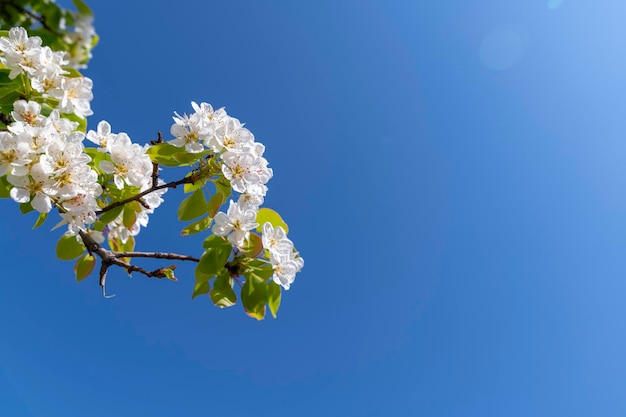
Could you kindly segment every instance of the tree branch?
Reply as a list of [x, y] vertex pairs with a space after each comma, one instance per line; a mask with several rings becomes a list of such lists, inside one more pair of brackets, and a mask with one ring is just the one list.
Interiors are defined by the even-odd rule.
[[[105, 207], [98, 211], [96, 211], [96, 215], [98, 215], [117, 207], [121, 206], [133, 201], [138, 201], [141, 203], [141, 198], [146, 195], [158, 190], [166, 188], [176, 188], [178, 185], [190, 183], [193, 184], [197, 180], [195, 176], [191, 174], [191, 176], [183, 178], [179, 180], [170, 182], [165, 184], [154, 186], [154, 185], [150, 188], [136, 195], [120, 201], [115, 202]], [[141, 205], [145, 205], [145, 203]]]
[[191, 256], [172, 253], [154, 252], [115, 252], [115, 258], [130, 258], [137, 257], [142, 258], [165, 259], [184, 261], [188, 261], [199, 262], [199, 258], [196, 258]]
[[150, 271], [124, 261], [119, 258], [129, 258], [136, 257], [143, 258], [164, 259], [199, 262], [199, 259], [191, 256], [177, 254], [173, 253], [153, 252], [116, 252], [102, 247], [86, 232], [81, 230], [79, 233], [84, 245], [92, 256], [97, 255], [101, 260], [101, 265], [99, 273], [99, 284], [102, 288], [103, 294], [105, 298], [110, 298], [115, 295], [106, 295], [106, 275], [109, 267], [113, 265], [123, 268], [129, 273], [136, 272], [140, 273], [149, 278], [167, 278], [165, 271], [167, 269], [171, 270], [175, 269], [176, 265], [160, 268]]

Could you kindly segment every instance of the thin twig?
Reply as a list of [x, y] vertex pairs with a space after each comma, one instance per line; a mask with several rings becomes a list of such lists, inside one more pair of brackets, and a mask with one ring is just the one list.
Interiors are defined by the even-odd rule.
[[173, 253], [153, 252], [115, 252], [115, 258], [131, 258], [136, 257], [143, 258], [166, 259], [184, 261], [188, 261], [199, 262], [200, 259], [198, 258], [186, 255], [182, 255]]
[[101, 214], [114, 208], [124, 205], [133, 201], [139, 201], [144, 196], [158, 190], [168, 188], [176, 188], [178, 185], [190, 183], [193, 184], [196, 180], [195, 176], [191, 174], [191, 176], [183, 178], [179, 180], [159, 185], [155, 187], [154, 186], [136, 195], [120, 201], [115, 202], [107, 206], [96, 212], [97, 215]]
[[[152, 188], [155, 188], [158, 184], [159, 173], [158, 175], [159, 166], [158, 163], [154, 162], [152, 162], [153, 168], [151, 176], [152, 178]], [[155, 145], [163, 142], [162, 133], [158, 130], [157, 136], [157, 140], [155, 141], [151, 141], [151, 145]]]
[[125, 269], [128, 273], [137, 272], [142, 274], [149, 278], [167, 278], [165, 271], [168, 269], [173, 270], [176, 265], [156, 269], [152, 271], [149, 271], [137, 266], [124, 261], [119, 258], [130, 258], [134, 257], [160, 259], [164, 259], [199, 262], [199, 259], [191, 256], [177, 254], [173, 253], [153, 252], [116, 252], [102, 247], [86, 232], [81, 230], [79, 233], [84, 245], [92, 256], [97, 255], [101, 260], [101, 265], [99, 275], [99, 284], [102, 288], [104, 298], [110, 298], [115, 295], [108, 296], [106, 293], [106, 275], [110, 266], [114, 265]]

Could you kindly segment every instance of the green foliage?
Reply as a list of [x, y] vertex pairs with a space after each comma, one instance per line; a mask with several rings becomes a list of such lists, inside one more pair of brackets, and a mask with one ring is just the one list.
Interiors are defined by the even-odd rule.
[[84, 15], [89, 16], [93, 16], [93, 13], [86, 3], [85, 3], [81, 0], [72, 0], [73, 3], [79, 12]]
[[153, 162], [170, 167], [187, 166], [197, 162], [209, 153], [208, 151], [193, 153], [185, 151], [184, 148], [174, 146], [168, 143], [159, 143], [150, 147], [147, 152]]
[[115, 207], [105, 212], [100, 215], [100, 221], [105, 224], [107, 224], [116, 219], [119, 215], [124, 210], [124, 206], [120, 204], [120, 206]]
[[277, 312], [279, 308], [281, 300], [281, 287], [273, 281], [267, 284], [268, 304], [271, 313], [274, 318], [278, 317], [277, 316]]
[[281, 227], [285, 230], [286, 234], [289, 230], [287, 225], [279, 214], [275, 211], [271, 209], [262, 207], [259, 210], [257, 214], [256, 221], [259, 225], [256, 230], [259, 232], [262, 232], [262, 228], [264, 223], [268, 222], [274, 227]]
[[273, 274], [273, 269], [271, 265], [266, 261], [259, 259], [253, 259], [247, 262], [247, 266], [243, 273], [244, 277], [249, 280], [254, 280], [258, 282], [266, 282]]
[[207, 202], [204, 193], [202, 189], [197, 189], [199, 190], [194, 191], [191, 195], [183, 200], [179, 206], [178, 211], [178, 219], [182, 221], [187, 221], [195, 219], [207, 213]]
[[77, 283], [83, 280], [90, 275], [94, 268], [96, 263], [95, 257], [88, 253], [78, 259], [74, 266], [74, 272], [76, 277]]
[[[282, 288], [270, 279], [275, 272], [269, 261], [260, 234], [263, 224], [267, 222], [288, 232], [288, 226], [276, 211], [261, 207], [256, 218], [258, 229], [250, 232], [242, 244], [234, 247], [226, 238], [212, 235], [203, 241], [203, 252], [195, 269], [195, 280], [192, 298], [207, 294], [215, 305], [220, 308], [232, 306], [240, 299], [246, 314], [259, 320], [264, 319], [268, 306], [273, 318], [277, 313], [281, 300]], [[174, 188], [182, 184], [187, 197], [182, 200], [176, 213], [179, 221], [190, 222], [181, 231], [182, 236], [197, 234], [209, 229], [215, 216], [231, 197], [233, 189], [222, 172], [221, 153], [207, 149], [201, 152], [189, 152], [184, 148], [160, 141], [147, 148], [146, 153], [154, 163], [166, 167], [192, 167], [183, 180], [168, 183], [167, 187]], [[93, 16], [91, 9], [83, 0], [72, 0], [77, 11], [70, 11], [49, 0], [7, 0], [0, 3], [0, 27], [5, 28], [20, 26], [26, 29], [30, 36], [39, 36], [44, 44], [55, 51], [66, 51], [73, 66], [79, 61], [85, 65], [89, 55], [89, 40], [80, 44], [72, 40], [71, 30], [84, 18]], [[145, 200], [138, 200], [141, 189], [127, 184], [119, 190], [115, 185], [114, 175], [101, 170], [102, 161], [113, 162], [110, 155], [93, 147], [83, 149], [92, 160], [86, 163], [98, 174], [98, 182], [103, 191], [96, 201], [101, 211], [96, 222], [83, 227], [108, 236], [108, 245], [112, 252], [133, 252], [136, 240], [131, 235], [124, 243], [110, 224], [120, 216], [122, 225], [129, 230], [135, 228], [145, 205]], [[0, 121], [0, 130], [6, 130], [16, 101], [22, 99], [36, 101], [41, 105], [41, 114], [48, 117], [59, 104], [59, 99], [36, 91], [24, 72], [13, 79], [9, 77], [10, 71], [0, 62]], [[87, 278], [94, 270], [97, 260], [94, 256], [103, 252], [86, 253], [86, 247], [77, 237], [64, 234], [56, 244], [56, 256], [62, 260], [75, 260], [74, 271], [78, 283]], [[78, 131], [87, 133], [87, 119], [71, 113], [62, 113], [61, 117], [76, 123]], [[176, 281], [174, 265], [154, 270], [148, 275]], [[12, 187], [5, 176], [0, 177], [0, 198], [9, 198]], [[67, 212], [65, 197], [52, 197], [53, 203], [60, 213]], [[64, 77], [82, 77], [81, 71], [73, 68], [64, 68]], [[41, 227], [47, 219], [49, 213], [39, 213], [33, 228]], [[20, 210], [24, 215], [34, 210], [31, 202], [18, 204]], [[9, 30], [0, 30], [0, 36], [9, 36]], [[132, 258], [126, 257], [119, 260], [130, 264]], [[92, 48], [99, 40], [94, 36], [91, 41]], [[106, 209], [124, 200], [124, 204]], [[178, 254], [170, 259], [182, 259]], [[154, 258], [167, 257], [160, 254]]]
[[37, 219], [35, 225], [34, 223], [33, 229], [36, 229], [42, 226], [45, 222], [47, 218], [49, 213], [40, 213]]
[[65, 260], [72, 260], [77, 258], [85, 252], [86, 248], [82, 243], [78, 241], [76, 236], [65, 234], [61, 236], [61, 237], [57, 243], [56, 248], [56, 255], [58, 259]]
[[245, 312], [251, 317], [261, 320], [265, 317], [265, 305], [268, 300], [267, 284], [264, 282], [260, 282], [253, 280], [246, 280], [246, 281], [241, 290], [241, 299]]
[[233, 281], [230, 277], [227, 270], [223, 269], [214, 282], [214, 286], [210, 293], [210, 298], [216, 306], [222, 308], [231, 306], [235, 304], [237, 299], [235, 292], [233, 290]]
[[214, 218], [207, 216], [185, 227], [181, 232], [181, 236], [185, 236], [198, 233], [203, 231], [207, 229], [211, 224]]
[[6, 176], [2, 176], [1, 178], [0, 176], [0, 198], [9, 198], [10, 196], [10, 190], [13, 186], [7, 181]]
[[34, 209], [29, 201], [26, 203], [20, 203], [19, 206], [20, 211], [22, 214], [26, 214], [32, 212]]
[[254, 233], [250, 232], [248, 238], [244, 242], [240, 249], [246, 255], [251, 258], [255, 258], [263, 251], [263, 247], [262, 240], [260, 236]]
[[194, 289], [192, 295], [192, 299], [193, 299], [199, 295], [208, 294], [210, 290], [210, 285], [208, 280], [206, 281], [196, 281], [194, 287]]
[[225, 265], [227, 263], [232, 251], [232, 244], [226, 240], [217, 236], [213, 235], [205, 239], [203, 246], [204, 246], [205, 250], [196, 268], [202, 273], [211, 276], [212, 276], [218, 273]]

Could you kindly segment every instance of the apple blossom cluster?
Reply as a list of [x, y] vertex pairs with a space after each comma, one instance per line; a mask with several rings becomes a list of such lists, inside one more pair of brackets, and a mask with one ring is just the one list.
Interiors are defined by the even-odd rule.
[[[151, 159], [146, 153], [148, 145], [141, 146], [132, 142], [129, 136], [125, 132], [112, 133], [110, 124], [104, 120], [97, 124], [97, 131], [90, 130], [87, 134], [87, 139], [97, 145], [99, 152], [107, 154], [108, 158], [101, 160], [99, 164], [99, 169], [106, 174], [113, 175], [113, 184], [119, 191], [127, 187], [135, 187], [138, 193], [145, 191], [152, 187], [152, 171], [153, 167]], [[140, 205], [140, 209], [137, 213], [137, 218], [129, 230], [124, 226], [121, 212], [118, 217], [108, 224], [110, 237], [117, 238], [125, 244], [130, 236], [135, 236], [139, 233], [141, 226], [145, 227], [148, 223], [148, 215], [153, 213], [156, 208], [163, 202], [162, 195], [168, 190], [165, 188], [151, 192], [143, 197], [144, 204]], [[160, 179], [158, 185], [163, 183]]]
[[36, 36], [29, 37], [25, 29], [20, 27], [16, 27], [9, 30], [9, 37], [0, 37], [0, 62], [10, 69], [9, 78], [14, 79], [21, 74], [25, 74], [30, 81], [31, 88], [41, 94], [42, 99], [51, 98], [58, 101], [57, 109], [62, 113], [68, 114], [72, 113], [81, 118], [93, 114], [89, 104], [93, 97], [92, 90], [92, 80], [86, 77], [66, 77], [67, 72], [62, 68], [68, 64], [65, 51], [52, 51], [48, 46], [42, 46], [42, 39]]
[[10, 191], [11, 198], [19, 203], [30, 203], [34, 209], [42, 213], [48, 213], [53, 205], [59, 207], [63, 220], [60, 224], [68, 223], [69, 232], [76, 234], [83, 225], [93, 223], [96, 219], [95, 212], [98, 208], [96, 199], [102, 192], [97, 173], [86, 164], [92, 159], [83, 152], [83, 133], [75, 130], [79, 123], [60, 117], [58, 109], [53, 110], [48, 117], [41, 114], [41, 105], [33, 101], [18, 100], [11, 115], [15, 121], [8, 126], [8, 131], [0, 131], [0, 175], [7, 175], [7, 180], [13, 187]]
[[[223, 107], [215, 111], [209, 103], [192, 103], [194, 114], [181, 116], [176, 113], [170, 131], [175, 138], [168, 143], [184, 148], [189, 152], [202, 152], [207, 148], [213, 151], [221, 160], [221, 169], [225, 178], [229, 180], [233, 190], [240, 194], [237, 202], [230, 200], [227, 212], [217, 212], [212, 230], [215, 235], [225, 237], [235, 246], [242, 247], [250, 232], [259, 225], [255, 221], [259, 208], [263, 203], [268, 188], [266, 184], [273, 175], [272, 169], [268, 167], [268, 162], [263, 156], [265, 149], [263, 144], [254, 140], [254, 135], [237, 119], [228, 115]], [[293, 281], [296, 273], [303, 267], [304, 262], [281, 227], [274, 228], [267, 222], [263, 227], [263, 243], [269, 254], [269, 260], [274, 270], [273, 280], [287, 289]]]
[[[18, 203], [31, 203], [32, 207], [41, 213], [48, 213], [54, 205], [58, 207], [63, 220], [59, 225], [68, 223], [68, 232], [75, 235], [87, 225], [93, 224], [97, 220], [98, 200], [103, 191], [99, 181], [98, 172], [89, 166], [93, 159], [84, 152], [83, 140], [86, 135], [77, 129], [79, 124], [61, 116], [61, 114], [73, 114], [81, 119], [92, 114], [90, 106], [92, 81], [85, 77], [64, 77], [66, 71], [61, 67], [67, 64], [65, 52], [55, 52], [45, 46], [41, 46], [41, 38], [34, 36], [30, 38], [24, 28], [14, 28], [9, 31], [9, 37], [0, 37], [0, 62], [10, 69], [9, 78], [13, 79], [21, 74], [27, 76], [33, 90], [39, 93], [41, 102], [56, 104], [47, 117], [42, 113], [42, 106], [36, 101], [17, 100], [11, 115], [14, 122], [7, 126], [8, 131], [0, 132], [0, 176], [7, 174], [7, 180], [13, 187], [10, 192], [11, 197]], [[89, 131], [86, 138], [99, 145], [98, 151], [108, 154], [100, 162], [98, 169], [105, 174], [110, 174], [117, 189], [122, 190], [127, 186], [136, 187], [140, 192], [152, 187], [152, 164], [149, 156], [145, 154], [147, 147], [132, 143], [126, 133], [113, 134], [109, 125], [105, 120], [98, 124], [97, 132]], [[122, 223], [121, 214], [108, 225], [109, 233], [125, 243], [129, 236], [138, 235], [141, 226], [147, 226], [149, 216], [163, 201], [161, 197], [166, 190], [159, 190], [145, 196], [136, 221], [129, 231]], [[85, 33], [89, 33], [88, 24], [81, 25], [78, 20], [76, 31], [84, 26]]]

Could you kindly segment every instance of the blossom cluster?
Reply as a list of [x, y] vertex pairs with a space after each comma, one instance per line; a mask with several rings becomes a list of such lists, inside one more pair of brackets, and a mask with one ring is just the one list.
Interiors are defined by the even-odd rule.
[[[257, 227], [256, 219], [259, 208], [263, 203], [268, 189], [266, 184], [273, 175], [272, 169], [268, 167], [268, 162], [263, 156], [266, 146], [254, 140], [254, 135], [237, 119], [228, 115], [223, 107], [216, 110], [209, 104], [191, 102], [194, 113], [181, 116], [175, 113], [174, 122], [169, 132], [176, 138], [169, 142], [174, 146], [184, 147], [189, 152], [201, 152], [208, 148], [220, 157], [223, 176], [229, 180], [233, 190], [240, 194], [237, 201], [230, 200], [227, 212], [216, 213], [212, 230], [215, 235], [225, 237], [234, 245], [241, 247], [249, 235], [250, 231]], [[293, 281], [296, 273], [303, 267], [304, 262], [281, 227], [274, 228], [267, 222], [263, 227], [263, 237], [264, 247], [269, 253], [269, 260], [274, 270], [273, 280], [287, 289]]]
[[[103, 173], [111, 175], [114, 186], [121, 191], [127, 186], [136, 187], [140, 192], [152, 187], [152, 163], [146, 152], [147, 147], [132, 143], [126, 133], [112, 134], [110, 125], [105, 121], [98, 123], [98, 130], [87, 132], [87, 139], [99, 145], [99, 151], [107, 154], [96, 169], [90, 168], [91, 157], [85, 153], [83, 143], [85, 134], [78, 129], [79, 124], [61, 116], [69, 113], [81, 118], [93, 113], [90, 108], [92, 81], [85, 77], [66, 77], [63, 67], [68, 63], [65, 52], [52, 51], [49, 47], [42, 46], [40, 37], [29, 37], [24, 28], [14, 28], [9, 31], [9, 37], [0, 37], [0, 61], [10, 70], [9, 78], [13, 79], [22, 74], [26, 76], [39, 101], [18, 100], [13, 105], [12, 117], [14, 122], [7, 126], [8, 131], [0, 132], [0, 176], [7, 175], [7, 180], [13, 187], [10, 191], [11, 198], [20, 203], [30, 203], [34, 209], [42, 213], [48, 213], [54, 205], [58, 207], [63, 220], [60, 224], [68, 224], [68, 233], [75, 234], [96, 221], [103, 191], [97, 168]], [[145, 196], [143, 205], [137, 213], [137, 219], [129, 230], [123, 224], [121, 214], [108, 225], [110, 235], [126, 242], [129, 236], [139, 234], [140, 227], [148, 224], [148, 215], [163, 202], [161, 197], [165, 190], [159, 190]], [[85, 37], [93, 35], [87, 22], [82, 26], [78, 22], [75, 31], [83, 30]], [[52, 105], [49, 115], [45, 116], [40, 102]]]
[[14, 105], [12, 116], [15, 121], [8, 126], [8, 131], [0, 132], [0, 175], [7, 175], [7, 180], [13, 187], [10, 191], [11, 197], [18, 203], [31, 203], [32, 207], [41, 213], [49, 213], [53, 204], [61, 209], [62, 223], [68, 223], [70, 232], [77, 234], [80, 226], [95, 222], [97, 206], [96, 198], [103, 192], [98, 180], [98, 174], [86, 164], [91, 158], [83, 152], [82, 140], [85, 134], [76, 130], [78, 123], [60, 117], [58, 109], [53, 110], [48, 117], [41, 114], [41, 105], [33, 101], [18, 100]]
[[13, 79], [23, 73], [29, 78], [31, 87], [41, 95], [43, 99], [50, 98], [58, 101], [57, 109], [62, 113], [68, 114], [72, 113], [81, 118], [94, 114], [90, 107], [90, 102], [93, 98], [92, 89], [93, 84], [90, 78], [84, 77], [72, 77], [64, 76], [69, 73], [62, 68], [69, 63], [66, 59], [66, 53], [62, 51], [52, 51], [48, 46], [42, 46], [41, 38], [34, 36], [30, 38], [24, 28], [19, 27], [10, 29], [9, 36], [0, 38], [0, 50], [2, 54], [0, 60], [6, 67], [10, 69], [9, 78]]
[[[28, 204], [41, 213], [48, 213], [55, 206], [63, 219], [57, 226], [68, 224], [68, 234], [76, 235], [83, 230], [92, 233], [99, 215], [112, 208], [112, 202], [148, 191], [132, 208], [125, 207], [116, 218], [98, 228], [115, 240], [125, 243], [147, 225], [149, 216], [163, 201], [162, 196], [167, 188], [157, 186], [165, 184], [154, 177], [154, 166], [147, 152], [150, 146], [133, 143], [126, 133], [113, 133], [107, 121], [98, 122], [97, 129], [85, 132], [77, 121], [91, 115], [92, 81], [66, 69], [68, 64], [77, 62], [65, 52], [51, 51], [37, 36], [29, 37], [24, 28], [12, 28], [8, 37], [0, 37], [0, 63], [9, 70], [9, 78], [20, 85], [22, 99], [15, 100], [6, 131], [0, 131], [0, 177], [6, 177], [11, 198], [19, 203]], [[268, 190], [267, 183], [274, 174], [264, 156], [265, 148], [239, 120], [228, 115], [224, 108], [214, 109], [209, 103], [192, 103], [194, 114], [175, 115], [170, 131], [174, 138], [168, 142], [191, 153], [207, 152], [218, 164], [221, 178], [228, 181], [237, 199], [229, 201], [228, 210], [215, 214], [212, 232], [241, 249], [249, 242], [251, 230], [258, 228], [257, 215]], [[283, 228], [266, 222], [262, 227], [263, 256], [273, 268], [273, 281], [288, 290], [304, 262]], [[89, 53], [88, 43], [95, 35], [90, 20], [76, 20], [72, 42]], [[99, 147], [86, 152], [83, 142], [85, 138]], [[123, 214], [130, 210], [135, 212], [134, 222], [126, 222]], [[103, 233], [95, 232], [95, 239], [101, 241]]]
[[[107, 154], [108, 158], [101, 160], [98, 167], [102, 172], [113, 176], [113, 184], [119, 191], [127, 187], [135, 187], [138, 193], [145, 191], [152, 187], [152, 171], [153, 167], [151, 159], [146, 153], [148, 145], [141, 146], [132, 142], [130, 138], [126, 133], [122, 132], [116, 134], [111, 132], [111, 125], [106, 121], [100, 121], [97, 126], [97, 131], [90, 130], [87, 134], [86, 138], [98, 146], [97, 151]], [[164, 188], [149, 193], [143, 197], [144, 204], [140, 206], [136, 220], [129, 229], [123, 224], [122, 213], [108, 225], [109, 233], [112, 238], [117, 238], [125, 244], [130, 236], [135, 236], [139, 233], [141, 226], [145, 227], [148, 223], [148, 215], [153, 213], [156, 208], [163, 202], [162, 195], [168, 190]], [[159, 180], [158, 186], [163, 183]]]

